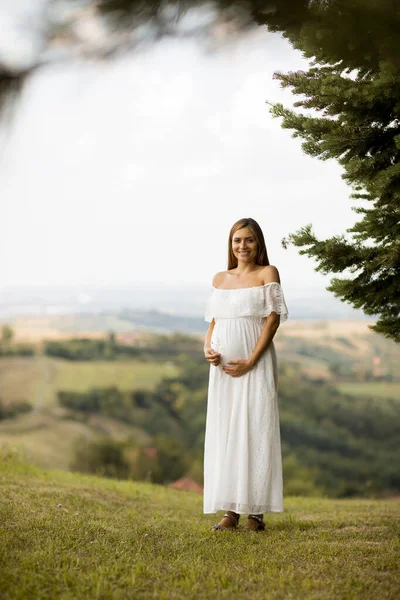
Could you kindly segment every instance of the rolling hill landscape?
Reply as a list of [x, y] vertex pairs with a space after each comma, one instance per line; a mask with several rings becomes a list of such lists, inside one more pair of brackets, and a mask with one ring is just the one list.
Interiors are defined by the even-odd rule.
[[[10, 324], [13, 334], [11, 347], [27, 344], [32, 348], [33, 355], [17, 355], [11, 350], [0, 358], [0, 402], [4, 412], [0, 422], [0, 445], [20, 450], [29, 462], [39, 467], [81, 470], [100, 473], [102, 466], [88, 467], [87, 454], [94, 451], [90, 444], [112, 442], [123, 456], [124, 472], [130, 477], [151, 477], [160, 467], [153, 464], [138, 468], [138, 462], [146, 462], [143, 454], [160, 444], [171, 459], [173, 452], [186, 456], [176, 467], [176, 476], [186, 476], [202, 484], [202, 448], [204, 432], [208, 367], [202, 356], [203, 333], [166, 334], [143, 330], [121, 315], [77, 315], [18, 316]], [[350, 495], [398, 495], [399, 481], [395, 465], [398, 456], [396, 437], [399, 432], [396, 420], [400, 414], [400, 350], [396, 344], [372, 332], [364, 321], [291, 320], [279, 329], [274, 341], [279, 359], [281, 429], [286, 491], [339, 497]], [[159, 437], [164, 435], [169, 440], [180, 440], [181, 448], [166, 450]]]

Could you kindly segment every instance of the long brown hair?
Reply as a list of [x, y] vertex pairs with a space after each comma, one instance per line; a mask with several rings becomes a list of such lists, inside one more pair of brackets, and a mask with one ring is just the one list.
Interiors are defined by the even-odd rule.
[[256, 263], [257, 265], [268, 266], [269, 262], [266, 246], [263, 233], [258, 223], [253, 218], [243, 218], [234, 223], [229, 234], [228, 251], [228, 270], [238, 267], [238, 261], [233, 252], [232, 247], [232, 240], [236, 231], [243, 228], [249, 228], [257, 240], [257, 251]]

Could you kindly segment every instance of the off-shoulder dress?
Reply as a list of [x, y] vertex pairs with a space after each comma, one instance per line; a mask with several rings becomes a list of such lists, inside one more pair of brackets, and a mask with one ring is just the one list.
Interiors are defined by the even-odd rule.
[[288, 318], [288, 312], [281, 284], [276, 281], [260, 286], [236, 289], [225, 289], [213, 288], [207, 303], [205, 321], [215, 321], [211, 342], [212, 348], [221, 353], [221, 362], [219, 366], [210, 365], [204, 452], [204, 513], [214, 513], [220, 510], [229, 510], [241, 514], [260, 514], [266, 512], [283, 512], [283, 488], [280, 425], [279, 420], [277, 359], [273, 340], [269, 345], [252, 370], [240, 377], [233, 378], [220, 368], [229, 361], [249, 358], [258, 340], [267, 316], [274, 312], [280, 315], [280, 324]]

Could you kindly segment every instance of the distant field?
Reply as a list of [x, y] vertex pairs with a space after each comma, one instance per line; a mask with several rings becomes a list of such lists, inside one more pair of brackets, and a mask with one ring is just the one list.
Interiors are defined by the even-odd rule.
[[57, 404], [57, 390], [85, 391], [93, 386], [103, 387], [110, 386], [117, 386], [122, 390], [129, 390], [141, 388], [152, 389], [164, 376], [174, 376], [177, 372], [175, 367], [171, 364], [150, 363], [130, 360], [113, 362], [106, 361], [86, 362], [75, 362], [41, 356], [33, 358], [5, 358], [0, 360], [0, 397], [5, 401], [25, 399], [39, 408]]
[[368, 326], [375, 323], [372, 321], [357, 321], [334, 319], [319, 320], [307, 319], [296, 320], [292, 319], [287, 321], [283, 327], [286, 335], [298, 337], [321, 338], [321, 337], [334, 338], [340, 336], [352, 337], [355, 336], [377, 336]]
[[106, 332], [111, 331], [123, 333], [135, 330], [131, 323], [122, 319], [115, 315], [77, 314], [75, 315], [27, 316], [22, 315], [7, 319], [0, 320], [0, 324], [7, 323], [13, 327], [17, 341], [37, 342], [43, 339], [66, 339], [72, 337], [89, 337], [93, 338], [104, 337]]
[[337, 384], [335, 385], [342, 393], [358, 396], [365, 396], [379, 398], [391, 398], [400, 399], [400, 382], [346, 382]]

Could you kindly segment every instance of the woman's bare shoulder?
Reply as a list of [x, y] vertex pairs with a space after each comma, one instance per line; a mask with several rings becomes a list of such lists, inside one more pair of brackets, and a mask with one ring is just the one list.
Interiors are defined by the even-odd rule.
[[263, 267], [260, 273], [260, 275], [262, 279], [264, 284], [270, 283], [272, 282], [276, 282], [280, 283], [280, 278], [278, 270], [275, 266], [271, 265], [270, 265]]
[[212, 281], [212, 285], [217, 288], [221, 286], [225, 280], [227, 273], [227, 271], [222, 271], [224, 272], [219, 272], [215, 274]]

